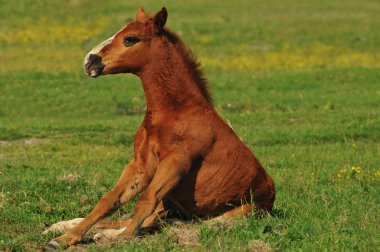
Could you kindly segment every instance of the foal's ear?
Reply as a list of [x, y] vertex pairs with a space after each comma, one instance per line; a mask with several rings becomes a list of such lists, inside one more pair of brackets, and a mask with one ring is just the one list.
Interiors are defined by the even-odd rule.
[[149, 17], [145, 12], [143, 8], [144, 7], [139, 7], [138, 11], [136, 15], [136, 21], [141, 22], [145, 22], [149, 20]]
[[157, 30], [156, 31], [158, 35], [162, 30], [165, 25], [168, 15], [167, 11], [165, 7], [161, 7], [163, 8], [154, 16], [153, 21], [154, 25]]

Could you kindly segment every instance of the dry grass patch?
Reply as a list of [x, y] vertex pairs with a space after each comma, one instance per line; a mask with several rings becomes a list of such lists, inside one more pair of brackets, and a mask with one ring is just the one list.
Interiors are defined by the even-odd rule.
[[179, 226], [175, 227], [171, 227], [168, 232], [168, 237], [169, 235], [170, 240], [178, 244], [179, 245], [189, 247], [201, 247], [200, 240], [199, 242], [200, 235], [199, 231], [187, 226], [177, 227]]
[[261, 240], [250, 240], [248, 243], [248, 247], [250, 251], [261, 252], [265, 252], [272, 251], [272, 250], [271, 246], [267, 243]]
[[62, 175], [57, 177], [57, 180], [60, 181], [65, 181], [71, 183], [76, 182], [80, 177], [75, 171], [74, 172], [66, 173], [66, 172]]

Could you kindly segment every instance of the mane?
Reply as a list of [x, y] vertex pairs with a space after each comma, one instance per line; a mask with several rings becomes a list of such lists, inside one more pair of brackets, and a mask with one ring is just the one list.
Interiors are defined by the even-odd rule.
[[178, 50], [182, 55], [185, 61], [188, 66], [198, 88], [201, 93], [210, 105], [213, 106], [213, 101], [211, 96], [210, 91], [209, 85], [207, 80], [204, 76], [203, 70], [200, 63], [194, 55], [190, 49], [177, 34], [166, 28], [164, 29], [167, 39], [174, 45], [175, 45]]

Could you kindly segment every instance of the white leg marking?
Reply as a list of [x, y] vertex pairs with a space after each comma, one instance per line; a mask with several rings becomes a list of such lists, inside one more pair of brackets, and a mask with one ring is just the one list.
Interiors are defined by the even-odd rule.
[[47, 229], [44, 232], [43, 230], [43, 234], [46, 234], [50, 232], [62, 232], [62, 233], [74, 227], [80, 223], [85, 218], [77, 218], [67, 221], [61, 221], [52, 225]]
[[108, 229], [102, 230], [102, 231], [98, 233], [93, 236], [93, 239], [97, 241], [102, 240], [109, 240], [116, 239], [126, 228], [125, 226], [124, 228], [118, 229]]

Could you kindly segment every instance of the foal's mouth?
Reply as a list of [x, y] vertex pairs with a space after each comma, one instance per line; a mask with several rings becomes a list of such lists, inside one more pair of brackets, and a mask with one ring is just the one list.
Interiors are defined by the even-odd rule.
[[102, 58], [99, 56], [94, 54], [90, 54], [87, 58], [87, 60], [84, 66], [86, 74], [94, 78], [95, 78], [101, 75], [105, 66], [102, 62]]
[[89, 72], [87, 72], [88, 75], [94, 78], [95, 78], [101, 75], [102, 73], [102, 69], [100, 68], [96, 68], [94, 69], [93, 69]]

